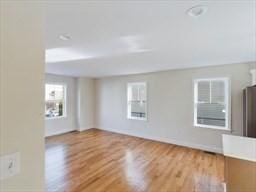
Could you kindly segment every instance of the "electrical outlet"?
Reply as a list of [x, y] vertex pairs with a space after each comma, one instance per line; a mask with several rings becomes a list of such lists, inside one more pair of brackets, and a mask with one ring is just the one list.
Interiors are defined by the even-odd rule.
[[20, 171], [20, 153], [18, 152], [15, 153], [1, 156], [0, 159], [0, 180], [6, 179], [13, 176], [18, 174]]

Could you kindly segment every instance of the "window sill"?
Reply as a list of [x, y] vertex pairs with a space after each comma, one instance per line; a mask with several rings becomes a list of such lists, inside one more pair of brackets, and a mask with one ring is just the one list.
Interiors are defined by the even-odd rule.
[[212, 129], [226, 131], [231, 131], [231, 129], [230, 128], [226, 128], [217, 126], [213, 126], [205, 125], [197, 124], [193, 126], [197, 128]]
[[66, 116], [61, 116], [57, 117], [45, 117], [45, 120], [58, 120], [66, 118]]
[[136, 120], [143, 121], [147, 121], [147, 118], [133, 117], [127, 117], [128, 120]]

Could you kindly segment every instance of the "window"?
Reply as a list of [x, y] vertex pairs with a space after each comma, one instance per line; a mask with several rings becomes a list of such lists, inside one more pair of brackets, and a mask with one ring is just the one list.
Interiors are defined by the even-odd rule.
[[64, 117], [66, 114], [66, 104], [65, 100], [66, 96], [66, 87], [65, 85], [53, 84], [46, 84], [45, 87], [45, 117], [48, 118], [53, 118]]
[[144, 82], [140, 82], [136, 83], [128, 83], [127, 89], [128, 99], [128, 119], [146, 120], [147, 118], [147, 96], [146, 83]]
[[194, 81], [194, 125], [198, 127], [211, 128], [229, 130], [230, 128], [230, 93], [229, 82], [228, 78], [216, 78], [214, 79], [199, 79]]

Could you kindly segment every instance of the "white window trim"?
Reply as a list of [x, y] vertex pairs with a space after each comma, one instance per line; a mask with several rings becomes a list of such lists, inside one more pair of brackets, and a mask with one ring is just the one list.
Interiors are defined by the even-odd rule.
[[[148, 120], [147, 103], [148, 103], [147, 90], [147, 82], [129, 82], [131, 83], [127, 83], [127, 89], [126, 87], [127, 93], [127, 119], [131, 120], [135, 120], [146, 121]], [[145, 117], [134, 117], [130, 115], [130, 110], [129, 106], [130, 108], [129, 99], [129, 87], [134, 85], [144, 85], [146, 90], [145, 93], [146, 91], [146, 96], [145, 111]]]
[[[63, 83], [53, 82], [50, 83], [46, 82], [45, 85], [47, 84], [50, 85], [59, 85], [63, 86], [64, 90], [64, 100], [63, 105], [64, 107], [63, 114], [62, 116], [52, 117], [46, 117], [45, 115], [45, 111], [44, 114], [45, 120], [57, 120], [62, 119], [67, 117], [67, 84]], [[46, 102], [46, 100], [43, 101]]]
[[[223, 130], [227, 131], [231, 131], [231, 83], [230, 78], [226, 77], [223, 77], [219, 78], [208, 78], [198, 79], [194, 79], [193, 83], [194, 89], [194, 97], [193, 101], [194, 111], [194, 126], [196, 127], [214, 129]], [[198, 82], [205, 81], [213, 81], [215, 80], [221, 80], [225, 82], [225, 95], [227, 95], [227, 97], [225, 97], [226, 109], [225, 107], [226, 113], [226, 117], [225, 115], [226, 123], [225, 127], [220, 126], [216, 126], [199, 124], [197, 122], [197, 110], [198, 92]]]

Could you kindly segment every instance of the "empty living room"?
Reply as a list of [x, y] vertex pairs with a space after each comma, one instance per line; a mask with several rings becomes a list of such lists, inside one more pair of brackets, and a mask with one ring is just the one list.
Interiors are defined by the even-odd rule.
[[0, 0], [0, 192], [256, 192], [256, 0]]

